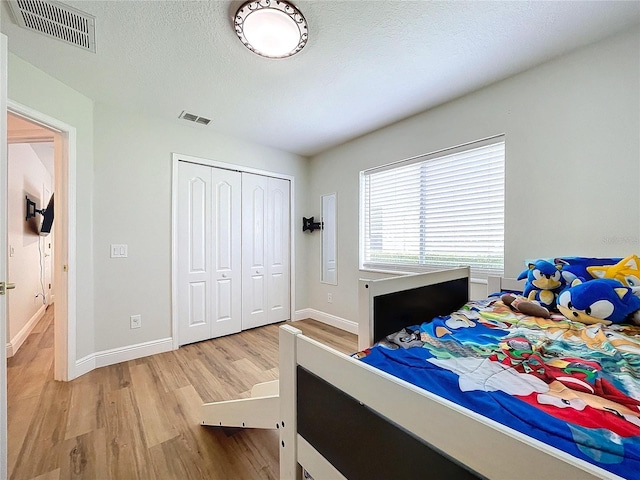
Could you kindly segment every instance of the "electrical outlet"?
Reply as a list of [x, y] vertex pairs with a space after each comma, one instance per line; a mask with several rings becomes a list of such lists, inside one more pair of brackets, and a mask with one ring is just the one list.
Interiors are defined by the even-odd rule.
[[328, 303], [332, 303], [332, 293], [328, 293], [327, 296], [327, 301]]
[[130, 317], [130, 327], [131, 329], [140, 328], [141, 326], [141, 315], [133, 315], [131, 316]]

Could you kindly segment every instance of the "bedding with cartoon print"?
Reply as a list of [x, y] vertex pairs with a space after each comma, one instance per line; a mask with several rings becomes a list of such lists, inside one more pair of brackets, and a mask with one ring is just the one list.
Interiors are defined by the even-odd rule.
[[515, 313], [499, 300], [491, 299], [470, 302], [457, 312], [398, 332], [355, 356], [369, 364], [539, 440], [626, 478], [637, 478], [640, 467], [640, 327], [627, 325], [588, 325], [572, 322], [561, 316], [544, 319]]

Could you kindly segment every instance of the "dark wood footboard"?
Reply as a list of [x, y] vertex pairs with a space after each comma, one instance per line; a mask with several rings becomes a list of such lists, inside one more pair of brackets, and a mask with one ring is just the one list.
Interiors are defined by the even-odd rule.
[[304, 368], [297, 366], [297, 421], [298, 433], [308, 442], [343, 475], [350, 480], [361, 479], [422, 479], [426, 478], [441, 479], [471, 479], [484, 478], [436, 448], [407, 431]]

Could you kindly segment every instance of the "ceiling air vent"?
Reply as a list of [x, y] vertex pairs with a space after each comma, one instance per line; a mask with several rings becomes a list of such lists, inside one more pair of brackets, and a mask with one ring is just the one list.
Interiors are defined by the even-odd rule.
[[208, 125], [211, 121], [210, 119], [192, 114], [185, 111], [184, 111], [179, 115], [179, 119], [180, 118], [193, 122], [204, 125]]
[[24, 28], [38, 32], [76, 46], [94, 53], [96, 52], [95, 35], [95, 17], [68, 6], [52, 0], [8, 0], [18, 25]]

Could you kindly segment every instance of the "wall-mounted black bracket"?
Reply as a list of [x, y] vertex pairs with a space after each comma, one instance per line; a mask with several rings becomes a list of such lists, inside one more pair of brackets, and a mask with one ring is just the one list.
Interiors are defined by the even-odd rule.
[[313, 231], [318, 230], [323, 228], [323, 226], [321, 222], [314, 222], [314, 217], [312, 216], [313, 217], [307, 218], [303, 217], [303, 232], [308, 231], [312, 233]]
[[38, 213], [44, 216], [45, 210], [46, 209], [37, 209], [36, 207], [36, 203], [30, 199], [29, 198], [28, 196], [25, 196], [26, 200], [26, 216], [25, 220], [27, 220], [27, 221], [31, 218], [35, 217], [37, 212]]

